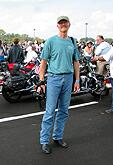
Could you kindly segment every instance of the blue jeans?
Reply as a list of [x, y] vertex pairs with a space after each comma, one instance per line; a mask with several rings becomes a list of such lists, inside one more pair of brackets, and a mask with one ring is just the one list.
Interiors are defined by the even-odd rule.
[[[46, 111], [43, 117], [41, 126], [40, 137], [40, 143], [43, 144], [48, 144], [50, 141], [50, 137], [52, 128], [53, 126], [53, 132], [52, 136], [54, 140], [62, 139], [63, 137], [63, 135], [65, 124], [68, 118], [68, 108], [70, 103], [72, 88], [73, 77], [73, 73], [60, 75], [50, 74], [49, 72], [48, 77], [47, 84], [47, 88], [46, 107]], [[58, 105], [58, 110], [56, 113], [55, 110], [57, 108]]]
[[111, 104], [112, 111], [113, 109], [113, 78], [111, 78], [110, 81], [111, 81], [112, 91], [112, 106]]

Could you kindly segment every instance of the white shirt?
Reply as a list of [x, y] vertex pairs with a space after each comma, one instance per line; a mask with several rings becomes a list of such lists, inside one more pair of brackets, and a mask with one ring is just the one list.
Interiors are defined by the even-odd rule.
[[35, 51], [31, 50], [29, 50], [24, 61], [25, 62], [35, 61], [37, 57], [37, 53]]
[[95, 55], [99, 56], [105, 54], [110, 50], [111, 46], [109, 43], [104, 41], [105, 42], [100, 43], [97, 47], [95, 51]]
[[110, 72], [112, 79], [113, 77], [113, 47], [111, 47], [111, 49], [107, 52], [109, 53], [107, 53], [103, 55], [102, 55], [105, 60], [110, 63]]
[[32, 46], [29, 45], [26, 49], [27, 52], [32, 50]]

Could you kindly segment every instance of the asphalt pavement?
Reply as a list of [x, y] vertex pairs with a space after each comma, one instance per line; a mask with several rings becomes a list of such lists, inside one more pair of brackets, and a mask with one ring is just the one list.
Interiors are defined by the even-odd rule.
[[[72, 98], [69, 111], [69, 119], [66, 126], [64, 134], [64, 140], [69, 144], [69, 148], [65, 149], [60, 148], [53, 145], [52, 138], [51, 140], [52, 154], [48, 155], [43, 154], [40, 149], [39, 138], [40, 125], [42, 118], [44, 112], [41, 110], [37, 101], [30, 97], [26, 98], [23, 98], [20, 102], [15, 104], [11, 104], [5, 101], [1, 94], [0, 99], [0, 164], [3, 165], [113, 165], [113, 114], [106, 114], [105, 110], [110, 108], [111, 104], [111, 91], [109, 96], [105, 97], [100, 100], [99, 99], [95, 99], [89, 94], [83, 96], [79, 96]], [[1, 120], [5, 118], [7, 120]], [[30, 116], [29, 114], [34, 114]]]

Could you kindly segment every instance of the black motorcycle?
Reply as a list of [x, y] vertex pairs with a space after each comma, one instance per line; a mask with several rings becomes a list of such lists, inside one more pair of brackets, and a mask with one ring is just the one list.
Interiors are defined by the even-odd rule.
[[5, 76], [8, 75], [8, 69], [7, 64], [9, 64], [5, 61], [0, 61], [0, 91], [1, 93], [2, 85], [3, 85]]
[[[2, 89], [2, 94], [3, 96], [8, 102], [13, 103], [19, 101], [22, 96], [29, 95], [31, 94], [39, 98], [39, 100], [45, 100], [45, 96], [43, 92], [39, 93], [34, 90], [34, 86], [36, 85], [37, 87], [42, 85], [40, 81], [39, 80], [39, 75], [35, 73], [35, 69], [33, 69], [26, 74], [23, 74], [25, 73], [21, 71], [27, 69], [25, 68], [21, 68], [18, 65], [13, 68], [15, 68], [13, 76], [10, 74], [7, 75], [4, 81]], [[106, 86], [105, 82], [104, 81], [104, 76], [100, 75], [95, 73], [95, 68], [96, 66], [91, 64], [85, 57], [82, 57], [80, 63], [80, 90], [75, 94], [72, 89], [72, 95], [82, 95], [86, 93], [92, 93], [90, 94], [96, 97], [104, 96], [109, 94], [109, 90]], [[46, 84], [46, 78], [44, 83]], [[74, 87], [74, 82], [73, 85]]]
[[35, 84], [38, 87], [39, 86], [43, 83], [39, 81], [39, 74], [38, 76], [35, 72], [35, 68], [34, 68], [25, 74], [23, 71], [24, 71], [27, 69], [23, 67], [23, 68], [19, 65], [15, 65], [14, 73], [12, 77], [12, 74], [7, 74], [7, 75], [4, 81], [2, 89], [2, 95], [8, 102], [13, 103], [18, 102], [22, 96], [28, 95], [39, 96], [41, 97], [41, 95], [37, 93], [35, 89], [34, 88]]
[[96, 65], [91, 63], [90, 60], [89, 62], [85, 56], [82, 56], [80, 60], [80, 89], [76, 94], [73, 92], [72, 91], [72, 95], [81, 95], [87, 93], [91, 93], [91, 95], [95, 96], [93, 97], [98, 97], [105, 96], [109, 94], [109, 89], [107, 88], [104, 80], [105, 80], [104, 76], [99, 74], [96, 74], [95, 69], [96, 69]]

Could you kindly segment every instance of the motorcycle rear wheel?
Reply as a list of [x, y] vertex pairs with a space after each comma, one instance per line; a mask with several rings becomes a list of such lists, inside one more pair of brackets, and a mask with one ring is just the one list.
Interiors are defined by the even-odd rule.
[[11, 103], [15, 103], [19, 101], [21, 97], [21, 94], [19, 93], [14, 93], [14, 91], [10, 89], [5, 86], [3, 86], [2, 89], [2, 95], [5, 99], [7, 101]]

